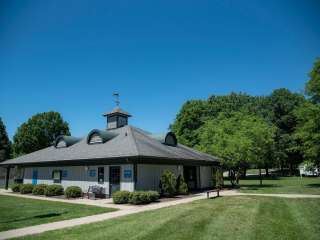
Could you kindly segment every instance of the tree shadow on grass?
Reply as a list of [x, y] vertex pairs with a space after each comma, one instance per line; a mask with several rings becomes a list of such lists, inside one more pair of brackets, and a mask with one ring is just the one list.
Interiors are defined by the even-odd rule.
[[54, 217], [61, 216], [63, 214], [68, 213], [66, 212], [63, 212], [59, 213], [50, 213], [38, 215], [33, 216], [29, 217], [23, 218], [14, 219], [9, 221], [0, 221], [0, 225], [2, 223], [10, 223], [24, 221], [34, 219], [42, 219]]
[[320, 184], [316, 183], [317, 184], [307, 184], [306, 187], [313, 188], [320, 188]]
[[243, 190], [257, 190], [267, 188], [276, 188], [281, 186], [274, 184], [265, 184], [259, 185], [261, 184], [249, 184], [247, 185], [242, 185], [241, 188]]

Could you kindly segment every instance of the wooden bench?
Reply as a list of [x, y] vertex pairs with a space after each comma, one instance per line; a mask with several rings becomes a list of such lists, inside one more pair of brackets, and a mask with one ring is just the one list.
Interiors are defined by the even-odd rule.
[[217, 192], [217, 196], [215, 197], [219, 197], [220, 196], [219, 193], [220, 189], [214, 189], [212, 190], [208, 190], [207, 193], [207, 199], [209, 199], [210, 195], [210, 193], [215, 192]]
[[82, 195], [84, 196], [82, 197], [87, 197], [88, 199], [105, 198], [106, 198], [106, 194], [104, 193], [105, 189], [103, 187], [99, 186], [89, 186], [88, 191]]

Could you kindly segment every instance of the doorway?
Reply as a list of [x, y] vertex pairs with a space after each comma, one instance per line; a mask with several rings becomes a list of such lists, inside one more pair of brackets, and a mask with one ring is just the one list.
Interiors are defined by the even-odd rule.
[[110, 166], [109, 179], [109, 188], [110, 196], [115, 192], [120, 190], [120, 166]]
[[184, 174], [184, 178], [189, 190], [193, 190], [197, 189], [197, 167], [195, 166], [184, 166], [184, 171], [183, 169]]

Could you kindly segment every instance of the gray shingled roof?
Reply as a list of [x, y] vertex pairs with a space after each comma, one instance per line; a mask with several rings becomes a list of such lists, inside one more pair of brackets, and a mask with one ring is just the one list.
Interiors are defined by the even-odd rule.
[[160, 159], [188, 161], [199, 161], [209, 163], [215, 163], [219, 160], [217, 158], [200, 152], [180, 144], [175, 147], [162, 144], [160, 141], [154, 138], [148, 133], [140, 129], [130, 126], [123, 126], [125, 127], [111, 130], [107, 130], [118, 134], [113, 138], [105, 143], [91, 144], [87, 144], [87, 140], [86, 137], [71, 146], [64, 148], [57, 148], [53, 146], [28, 154], [2, 162], [1, 165], [8, 165], [42, 163], [46, 163], [63, 161], [65, 162], [77, 160], [88, 160], [103, 159], [107, 164], [108, 159], [123, 158], [129, 158], [133, 157], [138, 158], [155, 158]]
[[125, 115], [129, 117], [131, 117], [131, 116], [130, 114], [119, 107], [115, 107], [111, 112], [104, 113], [103, 116], [113, 115], [116, 114], [120, 114]]

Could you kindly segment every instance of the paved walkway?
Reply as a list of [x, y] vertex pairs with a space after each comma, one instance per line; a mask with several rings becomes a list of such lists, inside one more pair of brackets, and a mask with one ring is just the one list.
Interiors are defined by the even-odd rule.
[[131, 205], [117, 205], [113, 204], [112, 199], [98, 199], [94, 200], [85, 198], [81, 199], [66, 199], [50, 197], [41, 196], [29, 195], [25, 195], [18, 193], [12, 193], [12, 192], [8, 190], [0, 189], [0, 195], [13, 196], [31, 199], [52, 201], [68, 203], [75, 204], [82, 204], [96, 206], [108, 208], [127, 209], [131, 209], [135, 207]]
[[[112, 204], [111, 199], [95, 200], [81, 199], [75, 200], [71, 200], [51, 198], [32, 196], [28, 195], [14, 194], [10, 193], [7, 191], [0, 190], [0, 195], [7, 195], [11, 196], [13, 195], [26, 198], [72, 203], [77, 204], [85, 204], [98, 206], [105, 207], [111, 207], [120, 209], [119, 211], [89, 216], [73, 219], [50, 223], [33, 226], [1, 232], [0, 233], [0, 240], [14, 238], [29, 235], [37, 234], [42, 233], [47, 231], [56, 230], [64, 228], [77, 226], [79, 225], [93, 223], [119, 217], [136, 213], [158, 209], [191, 202], [196, 200], [205, 199], [206, 197], [206, 192], [196, 194], [191, 197], [175, 200], [139, 206], [129, 205], [118, 205]], [[220, 196], [246, 196], [250, 195], [255, 196], [268, 196], [273, 197], [296, 198], [320, 198], [320, 195], [294, 194], [261, 194], [241, 193], [237, 191], [233, 190], [225, 190], [220, 192]]]

